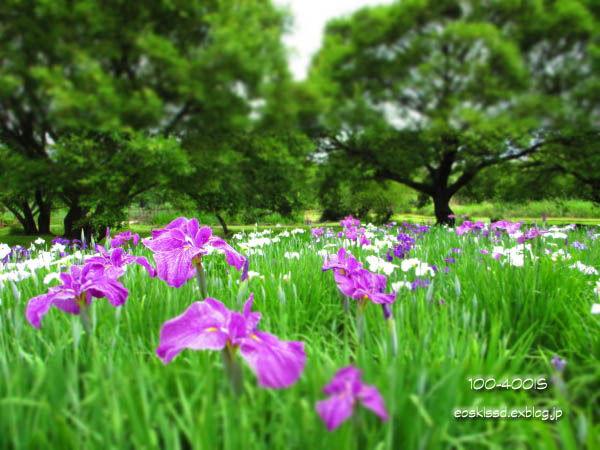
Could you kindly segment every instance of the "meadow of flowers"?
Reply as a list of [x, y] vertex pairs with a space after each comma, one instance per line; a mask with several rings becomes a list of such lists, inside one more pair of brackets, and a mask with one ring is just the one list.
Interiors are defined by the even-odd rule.
[[[30, 248], [0, 246], [0, 448], [341, 448], [345, 449], [448, 448], [600, 448], [600, 228], [540, 227], [504, 221], [487, 224], [463, 220], [454, 228], [392, 223], [378, 227], [347, 217], [338, 228], [304, 227], [285, 232], [278, 228], [238, 234], [225, 241], [195, 219], [179, 218], [144, 239], [128, 231], [104, 238], [102, 245], [75, 240], [36, 241]], [[460, 411], [486, 407], [562, 411], [562, 417], [539, 416], [514, 418], [460, 417]]]

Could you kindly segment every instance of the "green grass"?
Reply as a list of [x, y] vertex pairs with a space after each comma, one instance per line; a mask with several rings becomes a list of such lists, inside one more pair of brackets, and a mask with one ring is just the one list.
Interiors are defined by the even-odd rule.
[[[529, 448], [572, 449], [600, 447], [600, 319], [590, 314], [595, 278], [566, 267], [570, 264], [543, 256], [536, 262], [527, 259], [524, 267], [510, 267], [478, 252], [481, 247], [491, 248], [492, 244], [436, 229], [422, 239], [411, 255], [439, 267], [431, 289], [401, 290], [393, 307], [399, 347], [396, 357], [389, 352], [387, 333], [377, 304], [366, 307], [367, 333], [364, 341], [358, 344], [355, 315], [344, 315], [331, 272], [321, 272], [322, 258], [315, 253], [323, 243], [310, 250], [308, 233], [295, 235], [263, 248], [264, 255], [251, 255], [250, 269], [265, 276], [252, 278], [247, 287], [239, 284], [239, 272], [228, 270], [221, 255], [205, 256], [209, 294], [238, 310], [250, 291], [255, 293], [254, 310], [263, 313], [259, 328], [287, 340], [304, 340], [308, 358], [304, 374], [294, 386], [281, 390], [259, 389], [255, 375], [244, 366], [245, 395], [237, 398], [232, 394], [218, 352], [185, 350], [167, 366], [154, 355], [161, 325], [201, 299], [193, 279], [177, 290], [158, 279], [149, 279], [141, 266], [131, 266], [122, 280], [131, 293], [125, 306], [114, 309], [104, 298], [93, 303], [94, 334], [83, 333], [79, 318], [51, 308], [38, 331], [25, 322], [24, 311], [27, 300], [48, 290], [41, 282], [47, 270], [18, 283], [17, 298], [8, 283], [0, 290], [0, 448], [129, 448], [266, 449]], [[379, 387], [391, 417], [385, 424], [365, 408], [358, 408], [356, 417], [329, 434], [315, 412], [315, 402], [326, 398], [320, 391], [338, 369], [351, 363], [362, 369], [364, 382]], [[453, 412], [456, 407], [503, 407], [562, 408], [564, 416], [556, 423], [533, 419], [454, 419]], [[470, 390], [468, 378], [480, 376], [497, 378], [544, 378], [549, 386], [544, 390]], [[600, 242], [587, 240], [590, 251], [570, 250], [576, 260], [600, 267]], [[549, 361], [556, 354], [568, 362], [559, 386], [549, 379], [558, 374]], [[444, 258], [451, 247], [463, 248], [448, 274], [443, 274]], [[415, 276], [397, 269], [387, 282], [412, 280]], [[303, 251], [300, 261], [283, 257], [286, 251]], [[370, 252], [355, 248], [351, 250], [363, 263]], [[139, 247], [135, 252], [151, 258], [149, 250]], [[586, 235], [580, 230], [571, 235], [583, 241]], [[445, 299], [445, 305], [429, 300]]]

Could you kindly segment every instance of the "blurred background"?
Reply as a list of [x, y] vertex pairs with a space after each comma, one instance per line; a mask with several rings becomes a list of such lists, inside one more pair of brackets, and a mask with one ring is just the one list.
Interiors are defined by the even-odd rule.
[[600, 218], [600, 3], [589, 0], [428, 0], [322, 2], [294, 0], [2, 0], [0, 10], [0, 233], [30, 235], [103, 236], [106, 227], [153, 227], [181, 215], [198, 217], [202, 223], [220, 225], [226, 235], [235, 224], [334, 221], [349, 215], [377, 222], [410, 218], [453, 224], [453, 215], [465, 214], [486, 219], [555, 217], [578, 222]]

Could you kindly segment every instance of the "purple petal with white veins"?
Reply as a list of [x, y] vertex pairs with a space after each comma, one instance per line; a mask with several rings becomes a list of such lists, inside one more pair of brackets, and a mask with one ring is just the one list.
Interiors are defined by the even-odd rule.
[[358, 395], [358, 397], [363, 405], [377, 414], [383, 421], [387, 421], [389, 417], [384, 404], [382, 396], [374, 386], [363, 385]]
[[154, 254], [154, 258], [156, 262], [157, 269], [156, 269], [158, 278], [166, 281], [169, 286], [180, 288], [186, 281], [194, 276], [196, 272], [195, 268], [191, 263], [192, 259], [201, 253], [201, 250], [193, 247], [187, 249], [176, 248], [170, 251], [159, 252]]
[[32, 326], [39, 329], [41, 325], [41, 321], [43, 317], [48, 311], [52, 305], [52, 296], [49, 294], [44, 294], [31, 298], [29, 301], [26, 308], [26, 317]]
[[162, 252], [174, 250], [182, 247], [186, 244], [183, 240], [176, 238], [172, 236], [172, 232], [170, 232], [157, 237], [159, 238], [147, 239], [143, 239], [142, 242], [145, 246], [154, 252]]
[[144, 267], [147, 271], [149, 276], [152, 278], [156, 277], [157, 273], [156, 274], [156, 269], [150, 264], [146, 257], [140, 256], [135, 258], [135, 262], [140, 265]]
[[268, 333], [258, 331], [244, 339], [240, 349], [241, 355], [258, 376], [260, 386], [264, 387], [279, 388], [287, 387], [295, 383], [300, 376], [305, 366], [306, 358], [303, 342], [287, 341], [281, 341], [275, 336]]
[[129, 292], [121, 283], [109, 277], [104, 277], [89, 281], [84, 286], [84, 290], [93, 297], [99, 298], [106, 297], [113, 307], [120, 306], [126, 302]]
[[201, 302], [196, 302], [189, 306], [184, 313], [164, 323], [161, 329], [159, 345], [155, 352], [165, 364], [169, 362], [184, 349], [202, 350], [203, 349], [220, 350], [224, 348], [228, 340], [227, 325], [229, 318], [229, 311], [217, 300], [208, 298]]
[[323, 393], [329, 395], [338, 394], [349, 390], [350, 386], [350, 393], [354, 390], [358, 391], [360, 386], [356, 384], [360, 382], [362, 372], [354, 366], [346, 366], [336, 372], [333, 378], [323, 389]]
[[328, 431], [333, 431], [352, 415], [353, 411], [354, 401], [353, 396], [343, 393], [334, 396], [328, 399], [320, 401], [316, 403], [316, 408], [319, 415], [324, 422]]
[[208, 243], [211, 238], [214, 239], [221, 239], [217, 237], [212, 237], [212, 231], [210, 227], [201, 227], [197, 232], [194, 237], [194, 241], [197, 246], [201, 247]]
[[243, 309], [243, 313], [246, 323], [246, 331], [248, 334], [253, 333], [256, 329], [256, 327], [261, 318], [262, 314], [259, 312], [251, 312], [252, 304], [253, 304], [254, 294], [252, 293], [249, 297], [245, 304]]

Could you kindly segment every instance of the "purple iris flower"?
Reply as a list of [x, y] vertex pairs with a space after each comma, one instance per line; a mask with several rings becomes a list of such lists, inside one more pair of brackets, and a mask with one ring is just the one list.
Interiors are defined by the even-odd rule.
[[356, 240], [358, 235], [357, 230], [356, 228], [346, 228], [344, 231], [344, 236], [348, 239], [353, 241]]
[[458, 248], [451, 248], [449, 252], [450, 253], [458, 253], [458, 254], [462, 253], [462, 249]]
[[129, 264], [136, 263], [144, 267], [147, 271], [149, 276], [152, 278], [156, 276], [156, 271], [146, 258], [142, 256], [138, 257], [128, 254], [120, 247], [108, 251], [103, 247], [97, 244], [95, 249], [100, 255], [88, 259], [85, 264], [93, 267], [90, 269], [102, 274], [103, 272], [107, 276], [116, 279], [120, 277], [125, 271], [124, 266]]
[[480, 253], [485, 255], [489, 255], [490, 253], [489, 251], [485, 249], [481, 249], [480, 252]]
[[346, 218], [340, 221], [340, 225], [344, 228], [349, 228], [358, 227], [360, 224], [360, 220], [356, 219], [355, 219], [351, 216], [347, 216]]
[[395, 292], [391, 294], [385, 294], [384, 292], [386, 288], [386, 276], [381, 274], [376, 274], [364, 269], [362, 269], [351, 277], [354, 284], [354, 291], [350, 294], [345, 294], [359, 300], [363, 306], [368, 299], [375, 303], [382, 304], [387, 303], [387, 304], [395, 302]]
[[447, 257], [445, 258], [445, 262], [446, 262], [450, 264], [452, 264], [456, 262], [456, 260], [452, 257]]
[[322, 269], [324, 271], [333, 269], [334, 273], [334, 278], [341, 292], [345, 295], [352, 296], [356, 288], [353, 277], [362, 270], [362, 263], [358, 262], [350, 253], [346, 253], [345, 247], [341, 247], [338, 251], [337, 255], [330, 255], [325, 257]]
[[119, 233], [110, 241], [110, 247], [113, 248], [119, 247], [125, 243], [126, 241], [133, 240], [133, 245], [137, 247], [140, 237], [137, 233], [133, 234], [129, 229], [128, 231]]
[[61, 238], [62, 237], [58, 237], [50, 241], [54, 244], [56, 244], [57, 243], [63, 245], [69, 245], [70, 242], [69, 239]]
[[317, 228], [312, 228], [311, 231], [312, 236], [319, 237], [317, 236], [322, 236], [324, 233], [324, 231], [322, 227], [315, 227]]
[[531, 228], [524, 234], [523, 234], [517, 238], [517, 241], [521, 244], [522, 244], [526, 241], [532, 240], [533, 239], [541, 235], [547, 231], [543, 230], [540, 230], [536, 228]]
[[26, 319], [36, 328], [40, 328], [43, 316], [49, 311], [50, 307], [54, 306], [70, 314], [80, 315], [82, 307], [89, 306], [93, 298], [99, 298], [106, 297], [112, 305], [116, 307], [124, 304], [128, 296], [129, 292], [123, 285], [114, 279], [104, 275], [100, 275], [89, 266], [71, 266], [70, 273], [60, 273], [62, 285], [49, 288], [48, 293], [31, 298], [26, 308]]
[[[500, 229], [504, 229], [510, 235], [514, 234], [519, 230], [523, 222], [521, 221], [513, 223], [505, 220], [501, 220], [496, 222], [495, 222], [490, 225], [490, 230], [496, 229], [496, 228]], [[498, 238], [499, 236], [498, 232], [497, 234]]]
[[555, 355], [551, 361], [552, 365], [555, 367], [558, 372], [562, 372], [566, 366], [567, 362], [556, 355]]
[[253, 300], [253, 293], [243, 307], [243, 313], [229, 310], [219, 301], [210, 297], [202, 301], [191, 304], [184, 313], [164, 323], [160, 333], [160, 342], [156, 353], [166, 365], [184, 349], [203, 350], [223, 350], [233, 355], [239, 347], [241, 356], [258, 376], [259, 385], [263, 387], [280, 388], [291, 386], [298, 379], [304, 369], [306, 358], [303, 342], [289, 341], [282, 341], [274, 335], [256, 330], [261, 317], [261, 313], [251, 311]]
[[20, 262], [27, 259], [31, 259], [31, 252], [22, 246], [17, 245], [12, 247], [10, 252], [2, 259], [2, 263], [5, 264], [10, 261], [16, 262]]
[[[431, 284], [431, 280], [427, 279], [420, 279], [416, 278], [411, 284], [411, 288], [410, 289], [414, 291], [418, 288], [423, 287], [427, 287]], [[446, 270], [445, 273], [447, 273]]]
[[71, 242], [70, 248], [72, 249], [76, 248], [77, 249], [86, 249], [88, 248], [86, 242], [78, 239], [73, 239]]
[[361, 371], [353, 366], [348, 366], [341, 369], [336, 373], [331, 381], [323, 388], [323, 392], [331, 398], [316, 402], [316, 408], [319, 415], [324, 422], [328, 431], [333, 431], [352, 415], [355, 405], [358, 401], [378, 415], [383, 421], [387, 421], [389, 417], [384, 404], [383, 399], [376, 387], [364, 384], [361, 380]]
[[154, 257], [157, 267], [157, 274], [159, 278], [167, 282], [169, 286], [180, 287], [189, 279], [195, 275], [197, 267], [201, 264], [201, 256], [210, 252], [209, 247], [225, 252], [227, 263], [238, 270], [242, 270], [242, 281], [246, 279], [248, 266], [246, 258], [237, 252], [221, 238], [212, 235], [211, 227], [199, 227], [197, 218], [188, 220], [183, 216], [171, 222], [166, 228], [152, 231], [152, 239], [142, 239], [143, 244], [154, 252]]
[[587, 248], [587, 246], [583, 243], [580, 242], [576, 240], [571, 244], [571, 247], [573, 247], [579, 250], [586, 250]]
[[394, 257], [401, 259], [408, 257], [411, 249], [415, 242], [414, 238], [410, 234], [406, 233], [401, 233], [396, 237], [399, 243], [393, 247], [393, 249], [388, 251], [386, 255], [386, 259], [390, 262], [392, 262]]

